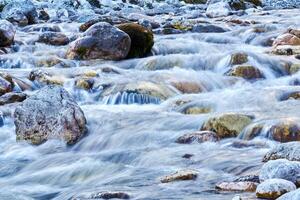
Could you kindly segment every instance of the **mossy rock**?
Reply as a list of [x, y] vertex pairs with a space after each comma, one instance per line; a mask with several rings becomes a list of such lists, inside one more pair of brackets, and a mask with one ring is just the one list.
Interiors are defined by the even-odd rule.
[[259, 79], [264, 78], [264, 76], [261, 72], [260, 70], [253, 66], [249, 65], [240, 65], [242, 66], [237, 66], [230, 71], [229, 74], [231, 76], [241, 77], [245, 79], [251, 80], [252, 79]]
[[151, 52], [151, 50], [154, 44], [154, 37], [152, 31], [151, 31], [140, 25], [135, 23], [126, 23], [124, 24], [118, 25], [117, 28], [118, 28], [126, 33], [130, 36], [131, 40], [131, 45], [129, 53], [127, 57], [128, 58], [137, 58], [144, 57]]
[[236, 137], [238, 134], [242, 132], [245, 127], [249, 125], [252, 121], [252, 117], [247, 115], [239, 114], [232, 114], [228, 113], [230, 114], [225, 114], [208, 119], [203, 125], [201, 129], [202, 130], [207, 130], [211, 131], [216, 132], [219, 137], [221, 138]]
[[295, 74], [299, 72], [300, 70], [300, 64], [294, 64], [290, 66], [289, 73], [291, 74]]
[[237, 10], [244, 10], [246, 9], [246, 5], [244, 1], [240, 0], [242, 1], [238, 0], [232, 0], [234, 1], [230, 1], [229, 4], [232, 9]]
[[231, 55], [231, 57], [230, 64], [233, 65], [238, 65], [243, 64], [247, 62], [248, 62], [248, 55], [245, 53], [235, 53]]

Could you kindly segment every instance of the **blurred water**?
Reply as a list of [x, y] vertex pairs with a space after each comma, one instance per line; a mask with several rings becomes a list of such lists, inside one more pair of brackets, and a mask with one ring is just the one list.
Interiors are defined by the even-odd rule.
[[[263, 143], [265, 147], [254, 146], [243, 148], [236, 148], [231, 145], [240, 139], [227, 139], [217, 143], [183, 145], [173, 142], [181, 135], [198, 130], [204, 121], [215, 114], [233, 112], [255, 115], [255, 122], [291, 118], [300, 119], [300, 102], [295, 100], [280, 101], [280, 96], [289, 91], [300, 91], [300, 86], [290, 84], [295, 80], [300, 80], [300, 73], [288, 76], [282, 63], [286, 59], [264, 53], [271, 49], [263, 44], [266, 38], [277, 36], [290, 26], [300, 26], [299, 10], [292, 11], [280, 11], [266, 15], [253, 14], [239, 17], [243, 20], [260, 20], [259, 26], [264, 26], [268, 30], [260, 35], [251, 31], [253, 27], [232, 26], [232, 31], [220, 34], [209, 33], [201, 34], [185, 34], [166, 36], [155, 35], [154, 55], [146, 58], [114, 62], [98, 60], [82, 62], [65, 60], [70, 66], [65, 68], [61, 66], [39, 69], [63, 78], [65, 82], [64, 86], [76, 98], [87, 118], [89, 134], [74, 146], [67, 146], [61, 141], [49, 141], [39, 146], [32, 146], [24, 142], [15, 142], [13, 119], [6, 118], [4, 126], [0, 128], [0, 199], [6, 200], [33, 199], [51, 199], [62, 200], [103, 191], [123, 191], [130, 194], [133, 199], [214, 199], [219, 200], [230, 199], [238, 193], [219, 192], [214, 189], [217, 182], [248, 174], [257, 174], [262, 164], [261, 160], [265, 152], [276, 143], [264, 138], [254, 139], [259, 143]], [[35, 35], [18, 30], [16, 37], [19, 41], [25, 38], [28, 44], [22, 46], [17, 52], [1, 57], [1, 71], [9, 73], [23, 80], [27, 80], [28, 73], [35, 67], [37, 60], [50, 55], [62, 58], [66, 47], [55, 47], [39, 44], [30, 44]], [[230, 55], [237, 52], [245, 52], [250, 56], [247, 64], [256, 66], [263, 74], [265, 79], [251, 82], [243, 79], [224, 75], [230, 70]], [[181, 169], [196, 169], [200, 174], [195, 181], [161, 184], [159, 178]], [[142, 83], [166, 96], [154, 96], [135, 91], [129, 93], [121, 90], [102, 96], [106, 87]], [[86, 91], [74, 88], [74, 78], [88, 70], [94, 70], [98, 75], [94, 84], [94, 90]], [[211, 113], [196, 115], [184, 115], [177, 111], [182, 109], [175, 104], [179, 101], [187, 101], [194, 105], [202, 105], [211, 107]], [[183, 94], [174, 86], [173, 82], [193, 82], [201, 88], [201, 93]], [[69, 36], [76, 32], [79, 24], [73, 23], [56, 24]], [[195, 155], [190, 159], [181, 158], [186, 153]], [[252, 198], [253, 194], [242, 193], [242, 196]], [[103, 70], [108, 68], [116, 70], [108, 73]]]

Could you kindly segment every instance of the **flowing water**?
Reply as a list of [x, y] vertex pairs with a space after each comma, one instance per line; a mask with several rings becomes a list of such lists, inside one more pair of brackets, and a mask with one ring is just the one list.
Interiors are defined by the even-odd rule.
[[[265, 122], [266, 126], [277, 120], [284, 119], [300, 121], [300, 100], [279, 101], [281, 96], [288, 91], [300, 91], [300, 86], [294, 83], [300, 82], [300, 73], [288, 76], [284, 70], [283, 61], [296, 62], [295, 58], [274, 56], [266, 53], [272, 49], [263, 43], [269, 38], [275, 37], [290, 27], [300, 28], [299, 9], [290, 10], [260, 11], [237, 17], [230, 16], [221, 20], [207, 19], [212, 23], [231, 29], [224, 33], [190, 33], [171, 35], [155, 35], [154, 55], [149, 57], [115, 62], [98, 60], [92, 61], [78, 61], [64, 60], [65, 66], [38, 69], [48, 72], [64, 81], [64, 86], [76, 99], [87, 117], [89, 134], [74, 146], [67, 146], [61, 141], [49, 141], [39, 146], [33, 146], [23, 142], [16, 142], [15, 137], [13, 119], [9, 117], [9, 107], [3, 126], [0, 130], [0, 199], [20, 200], [45, 199], [63, 200], [103, 191], [123, 191], [130, 194], [132, 199], [212, 199], [217, 200], [230, 199], [238, 193], [215, 191], [215, 184], [220, 181], [229, 180], [242, 175], [257, 174], [262, 165], [262, 156], [276, 143], [263, 137], [254, 138], [253, 144], [263, 144], [240, 148], [233, 145], [238, 139], [226, 139], [216, 143], [209, 143], [184, 145], [173, 142], [181, 135], [198, 130], [206, 119], [219, 113], [242, 113], [255, 116], [254, 122]], [[67, 47], [55, 47], [31, 42], [36, 36], [19, 28], [16, 35], [17, 40], [26, 42], [14, 53], [1, 56], [1, 70], [9, 73], [21, 80], [29, 82], [26, 78], [33, 68], [37, 68], [36, 61], [47, 57], [62, 57]], [[249, 55], [249, 64], [254, 65], [263, 72], [265, 79], [254, 81], [250, 81], [225, 75], [230, 68], [230, 54], [243, 51]], [[112, 91], [107, 95], [102, 96], [104, 85], [117, 84], [145, 84], [151, 82], [150, 87], [158, 87], [163, 98], [134, 92]], [[182, 169], [193, 169], [200, 173], [195, 181], [176, 182], [167, 184], [160, 183], [160, 178]], [[93, 90], [87, 91], [74, 88], [75, 77], [91, 69], [99, 73]], [[198, 83], [203, 91], [196, 94], [182, 94], [170, 84], [177, 81]], [[180, 112], [185, 108], [177, 104], [178, 101], [188, 102], [192, 105], [202, 105], [210, 108], [210, 113], [195, 115], [185, 115]], [[78, 23], [56, 23], [69, 37], [78, 31]], [[246, 26], [234, 25], [225, 21], [233, 18], [258, 22]], [[268, 31], [261, 33], [255, 32], [253, 28], [263, 28]], [[255, 194], [241, 193], [243, 197], [254, 198]], [[191, 159], [182, 158], [183, 154], [195, 154]], [[104, 72], [104, 68], [114, 69], [109, 72]], [[35, 83], [31, 83], [36, 89], [40, 86]]]

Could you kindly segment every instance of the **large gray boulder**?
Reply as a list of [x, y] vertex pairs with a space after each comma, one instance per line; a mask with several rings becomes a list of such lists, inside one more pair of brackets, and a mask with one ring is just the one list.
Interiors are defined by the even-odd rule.
[[0, 47], [4, 47], [9, 46], [13, 43], [15, 34], [16, 31], [14, 27], [11, 23], [6, 20], [0, 20]]
[[300, 142], [290, 142], [288, 143], [278, 144], [273, 148], [264, 156], [263, 161], [266, 162], [270, 160], [285, 159], [292, 161], [300, 161]]
[[47, 86], [41, 89], [36, 93], [24, 101], [20, 106], [16, 108], [14, 115], [15, 119], [16, 133], [17, 140], [26, 140], [33, 144], [40, 144], [50, 139], [59, 139], [63, 140], [68, 144], [73, 144], [83, 137], [87, 130], [86, 125], [86, 119], [83, 112], [72, 97], [68, 93], [63, 87], [51, 85], [52, 86]]
[[264, 164], [262, 168], [261, 169], [259, 176], [260, 182], [267, 181], [265, 180], [272, 179], [284, 179], [292, 182], [298, 186], [299, 186], [300, 180], [300, 162], [296, 161], [289, 161], [285, 159], [279, 159], [277, 160], [272, 160]]
[[131, 40], [129, 35], [108, 23], [104, 22], [100, 22], [93, 25], [84, 33], [82, 37], [73, 42], [70, 46], [67, 53], [67, 58], [72, 59], [99, 59], [118, 60], [126, 58], [129, 52], [131, 44]]

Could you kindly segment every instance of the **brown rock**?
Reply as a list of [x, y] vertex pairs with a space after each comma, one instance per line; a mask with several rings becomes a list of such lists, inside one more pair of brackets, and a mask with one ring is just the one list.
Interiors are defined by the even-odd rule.
[[161, 179], [161, 183], [167, 183], [176, 181], [180, 181], [195, 180], [197, 178], [198, 174], [196, 171], [190, 170], [180, 170], [182, 171], [177, 171], [176, 173], [166, 176]]
[[223, 182], [219, 183], [216, 185], [216, 189], [224, 191], [238, 191], [249, 192], [253, 192], [255, 191], [258, 184], [258, 183], [246, 181], [244, 182]]
[[219, 141], [219, 138], [216, 133], [215, 133], [211, 131], [200, 131], [193, 133], [189, 133], [184, 135], [180, 137], [176, 140], [176, 143], [185, 144], [189, 144], [195, 141], [199, 143], [208, 142], [214, 142]]

